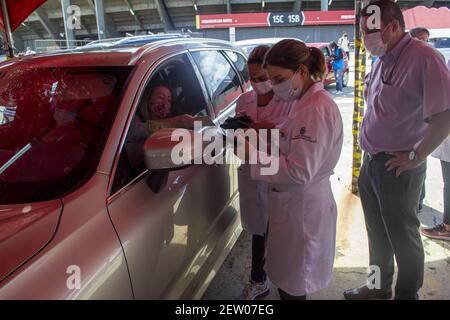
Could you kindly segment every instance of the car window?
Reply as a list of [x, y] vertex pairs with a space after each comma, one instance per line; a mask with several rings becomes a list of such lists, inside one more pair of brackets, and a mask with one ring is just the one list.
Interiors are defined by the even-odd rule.
[[450, 48], [450, 38], [437, 38], [430, 40], [434, 42], [435, 49], [436, 48], [440, 49], [445, 48]]
[[242, 54], [231, 51], [225, 51], [227, 55], [235, 66], [237, 70], [241, 73], [241, 74], [245, 84], [249, 81], [249, 75], [247, 67], [247, 63], [246, 59]]
[[180, 118], [186, 115], [208, 115], [208, 109], [204, 95], [195, 72], [187, 55], [183, 54], [165, 61], [158, 67], [149, 80], [139, 100], [139, 104], [131, 122], [123, 148], [120, 154], [112, 189], [112, 193], [116, 192], [141, 174], [146, 171], [144, 155], [144, 143], [150, 135], [159, 129], [166, 127], [183, 127]]
[[239, 77], [225, 57], [218, 51], [198, 51], [191, 53], [202, 75], [209, 92], [213, 104], [215, 116], [217, 116], [229, 106], [233, 101], [239, 97], [242, 92]]
[[127, 80], [131, 72], [132, 67], [67, 67], [37, 68], [17, 67], [13, 65], [10, 70], [0, 74], [0, 204], [44, 201], [61, 197], [84, 183], [96, 169], [107, 136]]

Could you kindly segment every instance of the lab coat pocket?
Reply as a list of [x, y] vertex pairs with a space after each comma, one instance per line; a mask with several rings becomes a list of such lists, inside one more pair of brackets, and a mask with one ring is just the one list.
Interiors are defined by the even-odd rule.
[[291, 211], [295, 209], [295, 203], [293, 206], [293, 201], [295, 193], [286, 191], [280, 191], [275, 188], [271, 188], [269, 192], [269, 219], [271, 223], [282, 223], [288, 220]]

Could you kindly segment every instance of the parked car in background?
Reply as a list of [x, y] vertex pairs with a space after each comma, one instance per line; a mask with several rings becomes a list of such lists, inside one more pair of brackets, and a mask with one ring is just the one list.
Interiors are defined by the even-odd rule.
[[[331, 65], [332, 60], [331, 55], [332, 51], [329, 43], [307, 43], [308, 46], [315, 47], [319, 48], [323, 53], [324, 54], [327, 66], [327, 74], [324, 82], [325, 86], [335, 83], [336, 81], [332, 67], [332, 63]], [[349, 67], [348, 58], [345, 52], [343, 52], [344, 56], [344, 68], [343, 81], [343, 85], [345, 88], [348, 84], [349, 78]]]
[[163, 40], [177, 39], [186, 38], [190, 38], [190, 34], [172, 33], [165, 33], [163, 34], [155, 34], [149, 35], [133, 36], [120, 38], [116, 38], [106, 39], [94, 41], [82, 46], [75, 48], [78, 50], [86, 51], [90, 51], [94, 49], [106, 49], [114, 47], [119, 47], [142, 46], [151, 43]]
[[439, 29], [429, 29], [430, 33], [429, 42], [440, 52], [441, 52], [444, 57], [446, 64], [450, 59], [450, 28], [443, 28]]
[[438, 51], [441, 52], [445, 59], [446, 63], [450, 61], [450, 35], [447, 37], [433, 37], [429, 40]]
[[[163, 157], [171, 153], [170, 135], [161, 138], [159, 145], [147, 145], [149, 135], [143, 114], [148, 113], [148, 99], [157, 84], [166, 84], [172, 93], [171, 116], [207, 114], [217, 127], [233, 114], [237, 98], [249, 89], [245, 55], [241, 49], [226, 41], [186, 38], [159, 41], [140, 47], [123, 47], [83, 52], [75, 50], [22, 57], [0, 64], [0, 142], [0, 299], [195, 299], [201, 297], [240, 234], [239, 203], [237, 187], [237, 165], [177, 165]], [[149, 155], [158, 158], [159, 166], [147, 162]], [[223, 149], [217, 156], [235, 157]], [[140, 123], [145, 131], [137, 131]]]
[[112, 44], [115, 47], [139, 46], [158, 41], [171, 39], [175, 39], [190, 38], [190, 36], [186, 34], [174, 33], [168, 33], [164, 34], [157, 34], [147, 35], [128, 37], [123, 38]]
[[[271, 46], [276, 43], [282, 40], [287, 39], [295, 39], [293, 38], [260, 38], [259, 39], [255, 39], [236, 41], [235, 44], [243, 49], [247, 55], [248, 56], [254, 48], [260, 45], [264, 45]], [[298, 40], [300, 39], [296, 39], [294, 40]]]
[[81, 49], [92, 50], [96, 48], [101, 48], [109, 46], [122, 39], [123, 38], [109, 38], [107, 39], [97, 40], [87, 43], [86, 45], [77, 47], [76, 49]]

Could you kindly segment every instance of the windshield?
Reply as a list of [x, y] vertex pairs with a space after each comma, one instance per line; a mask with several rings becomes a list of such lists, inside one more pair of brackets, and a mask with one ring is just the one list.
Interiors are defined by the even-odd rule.
[[47, 200], [57, 198], [74, 189], [94, 172], [105, 140], [116, 111], [124, 85], [131, 71], [130, 67], [22, 68], [17, 67], [0, 74], [0, 204], [23, 203]]
[[435, 48], [440, 49], [446, 48], [450, 48], [450, 37], [445, 37], [447, 38], [437, 38], [431, 39], [435, 47]]

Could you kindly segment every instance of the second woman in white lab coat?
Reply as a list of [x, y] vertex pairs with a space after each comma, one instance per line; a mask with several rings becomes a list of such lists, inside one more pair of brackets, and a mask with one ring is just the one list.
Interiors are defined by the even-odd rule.
[[[240, 197], [240, 206], [241, 222], [244, 230], [252, 235], [252, 263], [250, 280], [244, 288], [240, 298], [244, 300], [251, 300], [269, 293], [269, 288], [264, 270], [267, 223], [268, 216], [267, 211], [268, 184], [263, 181], [256, 181], [251, 178], [249, 164], [243, 164], [239, 167], [238, 178]], [[253, 127], [263, 126], [267, 123], [274, 125], [280, 123], [286, 119], [289, 111], [290, 103], [282, 101], [274, 95], [270, 81], [266, 72], [262, 67], [265, 55], [271, 47], [264, 45], [254, 48], [249, 57], [247, 64], [250, 78], [253, 90], [241, 95], [237, 102], [236, 110], [236, 114], [246, 115], [253, 120]]]
[[[271, 48], [266, 56], [264, 65], [268, 72], [276, 96], [292, 103], [288, 119], [278, 127], [280, 131], [279, 156], [271, 155], [273, 161], [279, 160], [279, 171], [272, 175], [264, 175], [262, 170], [264, 166], [258, 164], [250, 166], [252, 178], [269, 183], [268, 211], [269, 219], [266, 265], [269, 279], [278, 287], [281, 299], [306, 299], [306, 296], [329, 285], [332, 273], [335, 251], [337, 210], [330, 183], [330, 178], [340, 156], [343, 140], [342, 119], [338, 108], [331, 96], [323, 87], [323, 80], [326, 70], [325, 59], [320, 49], [307, 47], [303, 42], [295, 40], [282, 40]], [[254, 146], [250, 146], [250, 157], [259, 152]]]

